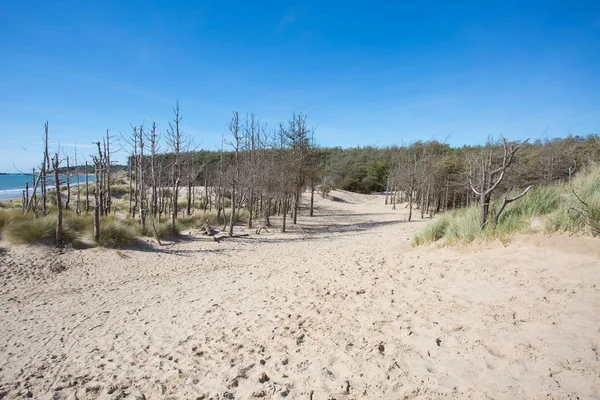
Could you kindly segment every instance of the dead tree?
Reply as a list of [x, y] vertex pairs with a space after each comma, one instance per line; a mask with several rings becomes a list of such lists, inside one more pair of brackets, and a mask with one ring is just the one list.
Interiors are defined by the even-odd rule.
[[88, 162], [86, 159], [85, 166], [85, 193], [86, 201], [85, 205], [86, 215], [89, 211], [90, 206], [89, 197], [89, 175]]
[[150, 160], [151, 164], [150, 168], [151, 178], [151, 192], [150, 213], [154, 219], [156, 218], [158, 211], [158, 207], [157, 168], [156, 164], [157, 160], [158, 142], [158, 137], [156, 131], [156, 122], [153, 122], [151, 131], [148, 138], [147, 138], [150, 142], [150, 148], [151, 156]]
[[42, 179], [41, 193], [42, 199], [41, 206], [42, 204], [42, 216], [45, 216], [47, 213], [47, 174], [50, 169], [50, 163], [48, 147], [48, 129], [48, 122], [46, 122], [44, 126], [45, 134], [44, 141], [44, 145], [43, 164], [40, 172]]
[[100, 157], [92, 156], [92, 159], [94, 163], [94, 170], [95, 174], [96, 188], [94, 191], [94, 197], [95, 201], [94, 208], [94, 213], [93, 217], [94, 221], [94, 228], [93, 233], [95, 242], [98, 243], [100, 240], [100, 197], [98, 187], [98, 183], [100, 180], [100, 173], [102, 166], [101, 159]]
[[75, 156], [76, 174], [77, 182], [76, 203], [76, 214], [78, 217], [81, 213], [81, 202], [80, 181], [80, 170], [78, 162], [77, 152], [77, 148], [75, 146]]
[[[66, 177], [67, 195], [65, 203], [65, 210], [69, 210], [70, 208], [70, 199], [71, 195], [70, 182], [70, 167], [69, 156], [67, 156], [66, 159], [66, 167], [67, 165], [66, 172]], [[57, 196], [60, 191], [57, 186]]]
[[178, 214], [178, 201], [181, 179], [181, 154], [187, 147], [187, 143], [184, 138], [180, 126], [182, 118], [180, 114], [179, 104], [177, 101], [175, 107], [173, 108], [174, 118], [172, 122], [169, 122], [169, 127], [167, 131], [167, 140], [173, 153], [173, 160], [171, 176], [172, 188], [172, 225], [175, 226]]
[[239, 154], [241, 139], [239, 121], [239, 115], [237, 111], [235, 111], [231, 120], [228, 127], [234, 139], [229, 143], [234, 151], [234, 167], [233, 176], [231, 182], [232, 191], [231, 192], [231, 212], [229, 224], [228, 235], [233, 237], [233, 230], [234, 218], [236, 210], [236, 186], [239, 180]]
[[481, 156], [475, 161], [479, 170], [479, 184], [474, 183], [475, 178], [473, 174], [474, 166], [474, 162], [470, 162], [471, 166], [469, 174], [469, 184], [471, 189], [479, 198], [481, 210], [480, 219], [480, 226], [483, 230], [487, 224], [492, 193], [496, 190], [504, 178], [507, 168], [512, 164], [515, 154], [524, 144], [528, 142], [529, 138], [519, 143], [511, 145], [507, 144], [505, 138], [501, 135], [503, 150], [501, 165], [493, 170], [493, 148], [489, 145], [484, 148]]
[[[95, 195], [97, 194], [95, 206], [99, 211], [99, 215], [104, 215], [104, 189], [103, 185], [104, 181], [104, 167], [105, 161], [100, 142], [96, 142], [98, 153], [98, 163], [95, 162], [96, 175], [95, 182]], [[98, 171], [98, 166], [100, 167], [100, 171]]]
[[108, 215], [110, 212], [112, 204], [111, 181], [110, 182], [111, 163], [110, 159], [111, 153], [110, 148], [112, 136], [109, 136], [109, 131], [107, 128], [105, 140], [103, 139], [104, 143], [105, 165], [105, 183], [104, 185], [106, 193], [105, 215]]
[[[140, 153], [139, 158], [139, 174], [138, 178], [139, 186], [139, 209], [140, 227], [142, 232], [145, 232], [146, 228], [145, 220], [146, 218], [146, 213], [144, 199], [145, 192], [144, 181], [143, 169], [144, 153], [144, 137], [143, 124], [139, 129], [138, 140]], [[136, 130], [134, 127], [134, 134], [136, 134]]]
[[58, 152], [53, 159], [53, 164], [55, 185], [57, 204], [57, 220], [55, 240], [55, 244], [58, 248], [63, 246], [63, 221], [62, 200], [60, 188], [59, 171], [59, 163]]

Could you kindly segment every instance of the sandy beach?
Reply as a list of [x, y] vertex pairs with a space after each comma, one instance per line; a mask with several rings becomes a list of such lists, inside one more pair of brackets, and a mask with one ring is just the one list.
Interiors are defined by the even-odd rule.
[[0, 242], [0, 398], [9, 399], [315, 399], [600, 399], [600, 239], [564, 235], [515, 237], [510, 244], [492, 243], [458, 248], [410, 247], [410, 238], [426, 221], [406, 222], [407, 208], [384, 206], [383, 196], [334, 191], [335, 201], [318, 198], [314, 219], [303, 214], [288, 233], [236, 229], [241, 237], [217, 241], [193, 231], [161, 246], [151, 241], [119, 251], [98, 248], [58, 250], [41, 246], [17, 246]]

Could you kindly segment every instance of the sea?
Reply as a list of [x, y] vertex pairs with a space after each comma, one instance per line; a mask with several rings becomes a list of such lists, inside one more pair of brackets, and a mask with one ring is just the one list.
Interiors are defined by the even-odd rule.
[[[32, 175], [20, 174], [2, 174], [0, 177], [0, 200], [6, 201], [7, 200], [21, 200], [23, 191], [25, 188], [26, 182], [29, 182], [30, 194], [32, 193], [33, 182]], [[48, 188], [54, 188], [54, 181], [53, 177], [48, 177]], [[77, 176], [70, 176], [70, 185], [77, 185]], [[85, 176], [79, 176], [80, 184], [85, 184]], [[60, 176], [61, 184], [64, 184], [66, 176]], [[89, 178], [90, 182], [94, 180], [94, 176], [90, 173]], [[38, 193], [39, 194], [40, 187], [38, 187]]]

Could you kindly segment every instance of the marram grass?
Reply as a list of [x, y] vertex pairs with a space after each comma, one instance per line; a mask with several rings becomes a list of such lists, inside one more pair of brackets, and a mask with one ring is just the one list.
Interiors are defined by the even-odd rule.
[[[11, 242], [19, 244], [26, 244], [49, 240], [54, 240], [56, 236], [56, 225], [57, 221], [55, 217], [48, 216], [41, 218], [19, 218], [15, 217], [6, 228], [6, 236]], [[79, 238], [77, 233], [67, 225], [63, 225], [63, 243], [67, 245], [75, 245], [79, 243]]]
[[[438, 214], [422, 229], [414, 235], [412, 245], [417, 246], [437, 242], [444, 244], [466, 244], [476, 240], [506, 240], [516, 232], [532, 232], [532, 219], [541, 220], [543, 232], [568, 232], [592, 234], [596, 235], [600, 233], [600, 177], [600, 166], [592, 165], [574, 178], [571, 183], [555, 184], [534, 188], [525, 196], [507, 206], [501, 216], [497, 228], [491, 227], [491, 220], [483, 231], [479, 228], [480, 208], [477, 204], [470, 207]], [[492, 199], [491, 219], [495, 210], [501, 206], [502, 198]]]

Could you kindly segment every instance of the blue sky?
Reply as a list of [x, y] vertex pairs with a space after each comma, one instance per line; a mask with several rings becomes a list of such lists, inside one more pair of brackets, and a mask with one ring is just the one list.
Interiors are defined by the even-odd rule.
[[272, 129], [295, 111], [307, 113], [316, 129], [316, 141], [323, 146], [387, 145], [434, 139], [456, 145], [480, 143], [501, 132], [509, 139], [554, 137], [599, 132], [600, 115], [600, 1], [439, 2], [413, 1], [330, 2], [212, 2], [184, 1], [41, 1], [1, 2], [0, 16], [0, 171], [28, 170], [39, 162], [44, 121], [49, 120], [52, 144], [72, 153], [75, 143], [82, 155], [92, 154], [91, 142], [99, 139], [108, 128], [114, 134], [130, 132], [130, 124], [157, 121], [159, 130], [165, 131], [176, 98], [180, 101], [184, 131], [202, 148], [217, 148], [232, 111], [253, 112]]

